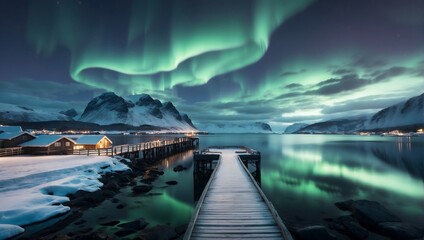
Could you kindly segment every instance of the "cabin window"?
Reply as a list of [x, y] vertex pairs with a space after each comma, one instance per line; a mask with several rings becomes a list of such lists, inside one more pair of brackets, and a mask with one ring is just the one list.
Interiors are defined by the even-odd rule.
[[57, 147], [61, 147], [61, 142], [55, 142], [54, 146]]
[[65, 145], [66, 147], [70, 147], [71, 146], [70, 142], [66, 142]]

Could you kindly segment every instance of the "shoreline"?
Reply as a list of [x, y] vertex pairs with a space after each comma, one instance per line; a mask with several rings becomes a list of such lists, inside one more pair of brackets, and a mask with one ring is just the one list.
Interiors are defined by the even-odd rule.
[[[14, 236], [8, 239], [71, 239], [76, 238], [107, 239], [109, 235], [100, 230], [88, 229], [82, 229], [71, 234], [62, 234], [61, 231], [68, 227], [73, 227], [72, 224], [78, 226], [86, 221], [81, 219], [88, 210], [98, 208], [104, 201], [109, 201], [115, 204], [121, 209], [126, 208], [126, 203], [120, 202], [115, 196], [120, 193], [125, 188], [131, 188], [135, 198], [140, 197], [156, 196], [150, 191], [158, 188], [151, 185], [165, 172], [159, 167], [161, 159], [135, 159], [130, 162], [122, 161], [131, 169], [126, 171], [116, 172], [109, 172], [102, 175], [98, 180], [103, 183], [99, 190], [92, 192], [80, 190], [72, 194], [67, 195], [70, 200], [62, 205], [72, 208], [67, 213], [56, 215], [42, 221], [26, 225], [23, 227], [35, 227], [40, 224], [57, 219], [61, 219], [51, 225], [29, 234], [24, 233]], [[116, 220], [109, 222], [98, 222], [99, 225], [108, 226], [117, 226], [121, 225], [121, 231], [116, 232], [115, 237], [123, 237], [132, 234], [136, 234], [142, 236], [154, 236], [162, 234], [167, 234], [171, 236], [178, 237], [184, 234], [185, 230], [185, 226], [177, 226], [175, 229], [166, 225], [149, 226], [149, 223], [144, 218], [140, 217], [139, 224], [134, 221], [130, 224]], [[143, 190], [133, 190], [140, 186], [147, 187]], [[139, 227], [138, 231], [133, 228]]]

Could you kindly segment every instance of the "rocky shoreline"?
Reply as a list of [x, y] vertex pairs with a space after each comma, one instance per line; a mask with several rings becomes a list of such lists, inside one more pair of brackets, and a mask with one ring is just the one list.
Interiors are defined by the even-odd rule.
[[330, 232], [329, 229], [333, 230], [350, 239], [362, 240], [363, 239], [368, 239], [372, 233], [385, 239], [402, 240], [422, 240], [424, 236], [424, 229], [419, 228], [410, 224], [406, 223], [379, 203], [374, 201], [364, 200], [347, 200], [347, 201], [334, 203], [340, 210], [350, 212], [350, 214], [337, 217], [324, 219], [328, 224], [328, 228], [323, 225], [297, 226], [291, 226], [290, 231], [296, 240], [310, 240], [315, 239], [334, 240], [338, 239], [335, 235]]
[[[135, 196], [148, 195], [153, 188], [152, 183], [165, 172], [158, 166], [158, 160], [150, 159], [128, 161], [120, 160], [131, 169], [123, 172], [112, 172], [102, 175], [99, 181], [104, 184], [100, 189], [94, 192], [89, 192], [80, 190], [72, 194], [69, 194], [70, 201], [63, 204], [70, 207], [71, 211], [66, 214], [63, 218], [52, 225], [28, 236], [23, 235], [14, 239], [34, 239], [53, 240], [76, 239], [119, 239], [131, 235], [131, 239], [141, 239], [145, 240], [150, 239], [177, 239], [182, 238], [188, 225], [181, 225], [174, 228], [168, 225], [158, 225], [150, 227], [148, 222], [143, 217], [129, 222], [122, 222], [118, 219], [110, 221], [99, 221], [99, 225], [107, 227], [116, 227], [118, 230], [111, 235], [100, 230], [86, 228], [70, 233], [64, 234], [60, 233], [61, 230], [72, 224], [77, 226], [86, 223], [86, 220], [82, 219], [83, 213], [87, 210], [98, 206], [107, 199], [115, 204], [117, 209], [123, 209], [127, 207], [126, 203], [120, 201], [114, 196], [120, 193], [123, 187], [130, 187]], [[179, 165], [174, 171], [181, 171], [185, 169], [184, 167]], [[178, 183], [177, 181], [170, 181], [167, 185], [174, 185]]]

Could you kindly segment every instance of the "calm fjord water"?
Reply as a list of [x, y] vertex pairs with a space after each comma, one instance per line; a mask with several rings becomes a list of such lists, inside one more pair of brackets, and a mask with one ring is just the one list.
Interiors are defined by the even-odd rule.
[[[261, 187], [287, 224], [296, 223], [314, 224], [323, 222], [323, 218], [336, 217], [345, 214], [334, 206], [334, 202], [352, 199], [365, 199], [378, 201], [405, 221], [423, 227], [424, 211], [424, 137], [409, 138], [372, 136], [326, 135], [289, 135], [267, 134], [218, 134], [214, 135], [200, 135], [200, 149], [210, 146], [247, 146], [262, 152], [261, 175]], [[164, 159], [162, 163], [166, 173], [153, 184], [158, 188], [154, 191], [163, 195], [137, 198], [128, 198], [130, 206], [134, 206], [128, 215], [143, 216], [153, 224], [162, 224], [169, 223], [174, 226], [188, 222], [195, 206], [192, 167], [192, 152], [187, 152]], [[115, 144], [147, 141], [145, 136], [118, 136], [110, 136]], [[189, 168], [184, 172], [173, 172], [173, 167], [180, 164]], [[177, 180], [179, 185], [161, 188], [169, 180]], [[161, 136], [149, 136], [148, 140], [176, 137], [160, 135]]]

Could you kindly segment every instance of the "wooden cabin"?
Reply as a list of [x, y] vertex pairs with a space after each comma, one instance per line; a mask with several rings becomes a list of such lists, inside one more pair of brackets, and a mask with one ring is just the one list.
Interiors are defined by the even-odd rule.
[[73, 154], [74, 145], [77, 143], [75, 141], [67, 137], [59, 135], [39, 135], [34, 139], [30, 141], [20, 144], [20, 146], [24, 148], [25, 153], [29, 154], [38, 155], [54, 155]]
[[16, 147], [20, 144], [31, 140], [37, 138], [31, 134], [27, 132], [22, 131], [22, 128], [19, 126], [0, 126], [0, 148], [11, 148]]
[[74, 149], [79, 150], [94, 150], [99, 149], [108, 148], [112, 147], [112, 141], [107, 137], [103, 135], [83, 135], [75, 139], [76, 143], [74, 147]]

